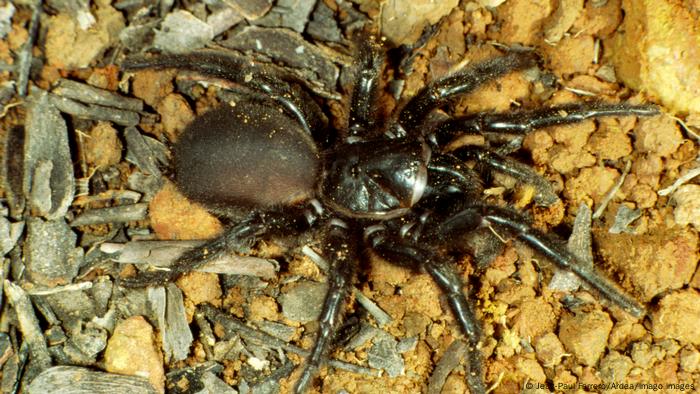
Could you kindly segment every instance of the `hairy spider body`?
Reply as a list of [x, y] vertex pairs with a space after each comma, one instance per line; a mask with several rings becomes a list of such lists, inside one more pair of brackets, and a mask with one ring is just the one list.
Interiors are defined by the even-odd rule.
[[183, 56], [161, 56], [153, 59], [131, 58], [123, 66], [128, 69], [151, 68], [182, 68], [247, 86], [251, 92], [233, 107], [223, 106], [195, 119], [175, 145], [176, 183], [186, 195], [218, 214], [238, 217], [238, 221], [220, 237], [181, 256], [177, 265], [170, 273], [156, 272], [144, 273], [126, 284], [143, 286], [166, 282], [224, 253], [231, 252], [265, 234], [302, 232], [314, 227], [324, 229], [323, 252], [329, 263], [329, 289], [321, 312], [317, 337], [294, 391], [303, 392], [314, 377], [330, 347], [363, 250], [368, 249], [392, 263], [427, 272], [443, 292], [469, 344], [467, 381], [472, 393], [485, 393], [480, 350], [481, 327], [460, 277], [452, 267], [452, 253], [461, 248], [454, 241], [463, 234], [491, 225], [521, 240], [565, 269], [571, 270], [600, 295], [635, 315], [644, 314], [643, 307], [590, 267], [580, 264], [561, 242], [532, 228], [523, 216], [510, 209], [483, 203], [481, 175], [463, 163], [471, 159], [487, 170], [502, 172], [537, 186], [543, 201], [547, 199], [546, 181], [528, 167], [513, 161], [486, 146], [465, 146], [448, 153], [442, 149], [447, 142], [462, 134], [500, 133], [523, 134], [540, 127], [577, 122], [590, 117], [638, 115], [647, 116], [659, 113], [655, 106], [618, 104], [580, 104], [503, 114], [477, 114], [434, 122], [429, 116], [433, 110], [491, 80], [536, 65], [532, 53], [511, 52], [427, 85], [386, 121], [375, 117], [383, 54], [370, 39], [359, 44], [358, 71], [350, 104], [348, 125], [337, 133], [325, 126], [323, 113], [291, 77], [270, 72], [267, 68], [236, 57], [205, 51]]

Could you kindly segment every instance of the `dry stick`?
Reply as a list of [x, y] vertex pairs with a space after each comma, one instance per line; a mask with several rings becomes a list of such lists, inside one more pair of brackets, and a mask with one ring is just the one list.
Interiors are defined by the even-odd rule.
[[609, 203], [613, 198], [624, 182], [625, 179], [631, 168], [631, 161], [627, 161], [623, 172], [615, 184], [608, 192], [605, 196], [600, 205], [596, 210], [592, 217], [594, 220], [602, 216], [606, 208]]
[[18, 56], [18, 65], [17, 70], [18, 74], [17, 79], [17, 94], [21, 97], [26, 96], [32, 60], [32, 52], [39, 25], [39, 19], [42, 9], [42, 1], [40, 0], [34, 2], [32, 16], [29, 26], [28, 37]]
[[428, 394], [440, 394], [448, 376], [460, 363], [469, 346], [462, 340], [454, 340], [437, 363], [433, 372], [428, 381]]
[[670, 186], [666, 188], [659, 191], [658, 193], [660, 196], [664, 196], [669, 195], [674, 193], [677, 188], [681, 186], [695, 177], [700, 175], [700, 168], [696, 168], [689, 171], [684, 175], [680, 177]]
[[51, 357], [42, 331], [28, 295], [20, 286], [16, 285], [8, 280], [4, 280], [4, 290], [5, 294], [15, 310], [20, 329], [29, 348], [30, 354], [30, 358], [35, 362], [37, 367], [41, 370], [45, 370], [51, 366]]
[[[285, 342], [268, 334], [259, 331], [248, 326], [238, 319], [225, 314], [211, 305], [203, 305], [201, 309], [206, 317], [215, 323], [223, 326], [226, 333], [230, 333], [237, 332], [241, 335], [269, 347], [277, 347], [304, 357], [308, 356], [310, 352], [291, 344]], [[329, 359], [328, 364], [336, 368], [356, 373], [370, 376], [379, 377], [381, 372], [373, 369], [360, 366], [339, 360]]]

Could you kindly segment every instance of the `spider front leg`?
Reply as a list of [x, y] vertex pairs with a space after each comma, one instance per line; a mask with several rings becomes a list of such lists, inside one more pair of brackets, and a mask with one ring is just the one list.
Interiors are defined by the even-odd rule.
[[[148, 69], [178, 69], [190, 71], [206, 77], [222, 79], [237, 85], [246, 86], [259, 95], [261, 99], [270, 99], [274, 101], [284, 109], [286, 113], [294, 118], [308, 134], [314, 134], [314, 130], [323, 130], [327, 120], [319, 106], [293, 76], [276, 73], [272, 68], [252, 62], [248, 59], [213, 50], [202, 50], [182, 55], [162, 55], [150, 58], [142, 56], [131, 56], [122, 62], [122, 69], [130, 71]], [[330, 143], [320, 138], [318, 140], [326, 143]]]
[[562, 242], [551, 238], [530, 226], [525, 218], [510, 210], [498, 207], [482, 205], [473, 205], [467, 207], [460, 212], [448, 218], [439, 226], [437, 234], [445, 239], [449, 238], [454, 234], [462, 234], [482, 226], [492, 225], [504, 229], [537, 251], [543, 254], [560, 267], [574, 273], [606, 299], [625, 310], [636, 318], [645, 315], [645, 308], [633, 298], [627, 295], [609, 280], [593, 269], [581, 264], [575, 256], [565, 248]]
[[634, 105], [622, 103], [618, 104], [594, 103], [585, 103], [583, 104], [571, 104], [552, 107], [521, 111], [513, 113], [498, 113], [492, 114], [484, 113], [459, 117], [447, 120], [436, 126], [433, 132], [438, 142], [442, 146], [463, 133], [490, 133], [525, 134], [534, 130], [550, 126], [570, 124], [581, 122], [587, 119], [592, 119], [604, 117], [641, 116], [652, 116], [660, 114], [659, 107], [652, 105]]
[[355, 65], [357, 74], [354, 81], [353, 88], [348, 125], [348, 142], [366, 137], [366, 132], [375, 128], [376, 124], [376, 118], [374, 110], [378, 94], [380, 79], [380, 74], [383, 64], [384, 57], [379, 47], [372, 38], [364, 34], [360, 34], [356, 39], [358, 43], [358, 52], [359, 58]]
[[482, 357], [480, 352], [482, 333], [481, 323], [476, 317], [472, 303], [468, 300], [463, 291], [464, 283], [452, 267], [441, 261], [436, 253], [427, 249], [418, 247], [404, 239], [385, 234], [384, 231], [375, 231], [367, 237], [373, 251], [391, 263], [408, 267], [417, 270], [423, 270], [430, 275], [446, 297], [454, 316], [464, 333], [469, 343], [467, 354], [468, 360], [467, 383], [472, 394], [481, 394], [486, 392], [483, 376]]
[[451, 98], [455, 96], [468, 94], [484, 84], [514, 71], [528, 68], [536, 64], [536, 56], [530, 52], [512, 52], [500, 57], [477, 64], [462, 71], [432, 83], [417, 93], [404, 107], [399, 114], [398, 122], [410, 133], [421, 133], [420, 127], [424, 122], [429, 113], [433, 110], [443, 105]]
[[346, 223], [336, 219], [331, 219], [328, 225], [329, 229], [324, 244], [324, 253], [330, 260], [328, 276], [329, 280], [329, 286], [319, 319], [319, 326], [318, 333], [310, 354], [306, 360], [304, 368], [294, 388], [294, 393], [300, 394], [304, 392], [316, 374], [331, 345], [335, 331], [342, 316], [342, 307], [349, 295], [358, 259], [357, 248], [359, 244], [357, 235], [350, 229]]
[[[534, 130], [550, 126], [577, 123], [587, 119], [614, 116], [651, 116], [659, 114], [659, 108], [653, 105], [638, 105], [594, 103], [590, 104], [573, 104], [513, 113], [489, 114], [479, 114], [451, 119], [439, 124], [432, 133], [438, 145], [443, 146], [462, 134], [500, 133], [507, 134], [526, 134]], [[496, 171], [513, 177], [519, 181], [533, 185], [537, 191], [535, 199], [538, 203], [547, 206], [557, 201], [558, 197], [554, 192], [549, 182], [530, 167], [483, 147], [470, 145], [459, 148], [450, 153], [463, 160], [473, 160], [487, 169]]]
[[551, 184], [547, 179], [540, 175], [532, 168], [526, 165], [508, 157], [500, 155], [488, 149], [478, 146], [465, 146], [451, 153], [463, 161], [473, 160], [484, 169], [491, 170], [508, 175], [519, 181], [533, 186], [536, 191], [534, 198], [537, 203], [545, 206], [549, 206], [558, 201], [559, 197], [554, 191]]

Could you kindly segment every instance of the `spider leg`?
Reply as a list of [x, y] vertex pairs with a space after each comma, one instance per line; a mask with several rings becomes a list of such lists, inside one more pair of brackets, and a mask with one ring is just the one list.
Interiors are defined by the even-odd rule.
[[576, 257], [566, 249], [562, 242], [552, 239], [529, 225], [524, 217], [510, 210], [498, 207], [482, 205], [473, 205], [448, 218], [438, 226], [436, 235], [444, 239], [449, 239], [452, 234], [461, 234], [489, 224], [505, 229], [537, 251], [543, 254], [560, 267], [573, 272], [591, 287], [598, 291], [602, 296], [638, 318], [645, 314], [645, 309], [639, 302], [624, 293], [614, 284], [595, 270], [580, 263]]
[[321, 109], [305, 90], [301, 88], [301, 83], [290, 75], [279, 75], [270, 68], [260, 64], [252, 62], [248, 59], [219, 51], [209, 50], [202, 50], [182, 55], [165, 54], [151, 58], [140, 56], [130, 56], [122, 62], [122, 69], [127, 70], [156, 69], [166, 69], [171, 68], [191, 71], [206, 77], [219, 78], [235, 84], [248, 87], [256, 91], [264, 97], [274, 100], [283, 107], [285, 111], [297, 120], [307, 133], [312, 134], [315, 129], [322, 128], [327, 121]]
[[373, 109], [377, 99], [381, 69], [383, 65], [384, 55], [374, 40], [364, 34], [360, 34], [356, 39], [359, 46], [359, 58], [355, 65], [357, 72], [355, 79], [350, 106], [349, 122], [348, 127], [348, 142], [352, 142], [353, 139], [361, 139], [367, 131], [371, 131], [375, 127], [376, 119]]
[[[556, 125], [576, 123], [588, 119], [611, 116], [652, 116], [659, 113], [658, 107], [650, 105], [609, 104], [599, 103], [590, 104], [574, 104], [514, 113], [494, 114], [479, 114], [447, 120], [439, 125], [433, 133], [438, 145], [444, 145], [457, 136], [463, 134], [494, 133], [526, 134], [536, 129]], [[534, 186], [537, 191], [535, 198], [536, 202], [545, 206], [550, 205], [557, 201], [558, 197], [554, 192], [549, 182], [530, 167], [519, 162], [482, 147], [473, 145], [461, 147], [450, 153], [464, 160], [473, 160], [489, 169], [511, 176], [520, 181]]]
[[300, 394], [304, 392], [313, 378], [316, 374], [332, 343], [334, 333], [342, 316], [342, 307], [350, 292], [358, 257], [356, 252], [359, 241], [357, 236], [349, 229], [345, 223], [339, 220], [330, 220], [329, 225], [329, 231], [325, 239], [326, 241], [325, 255], [330, 258], [329, 281], [329, 286], [319, 319], [319, 327], [317, 336], [310, 354], [305, 362], [304, 368], [294, 388], [294, 393]]
[[428, 182], [423, 196], [415, 208], [437, 211], [448, 210], [440, 215], [448, 215], [459, 211], [464, 202], [475, 199], [480, 197], [483, 191], [483, 183], [477, 172], [465, 165], [463, 160], [451, 154], [439, 154], [434, 156], [428, 164]]
[[481, 324], [476, 317], [472, 304], [463, 293], [464, 283], [452, 267], [444, 263], [440, 262], [436, 254], [426, 249], [416, 247], [410, 244], [404, 239], [384, 235], [382, 230], [369, 235], [369, 242], [373, 251], [392, 263], [400, 265], [406, 265], [411, 268], [424, 270], [430, 275], [446, 297], [456, 319], [467, 338], [469, 345], [467, 354], [468, 362], [467, 382], [471, 393], [486, 393], [485, 384], [483, 379], [482, 360], [480, 349], [482, 334]]
[[194, 270], [209, 262], [229, 253], [239, 252], [251, 246], [260, 235], [279, 232], [283, 229], [299, 232], [303, 231], [311, 222], [310, 214], [307, 210], [297, 215], [278, 212], [271, 212], [260, 214], [256, 213], [250, 215], [218, 236], [197, 247], [183, 253], [168, 270], [161, 270], [139, 273], [136, 277], [120, 279], [119, 284], [125, 287], [138, 287], [159, 286], [174, 281], [181, 275]]
[[445, 104], [447, 100], [457, 95], [467, 94], [482, 85], [514, 71], [528, 68], [535, 65], [536, 56], [530, 52], [512, 52], [503, 56], [477, 64], [460, 72], [434, 82], [430, 84], [417, 93], [404, 107], [399, 114], [398, 120], [400, 125], [410, 132], [415, 132], [423, 123], [427, 116], [432, 110]]
[[549, 181], [537, 173], [533, 168], [508, 157], [500, 155], [488, 149], [478, 146], [465, 146], [451, 153], [463, 160], [474, 160], [480, 165], [492, 170], [511, 176], [517, 180], [535, 187], [536, 193], [534, 197], [536, 202], [541, 205], [548, 206], [559, 200]]
[[585, 103], [583, 104], [571, 104], [552, 107], [521, 111], [513, 113], [478, 114], [449, 119], [436, 126], [434, 133], [438, 143], [442, 146], [463, 133], [493, 133], [526, 134], [536, 129], [557, 125], [577, 123], [587, 119], [615, 116], [653, 116], [660, 113], [659, 108], [653, 105], [634, 105], [623, 103], [616, 104], [596, 103]]

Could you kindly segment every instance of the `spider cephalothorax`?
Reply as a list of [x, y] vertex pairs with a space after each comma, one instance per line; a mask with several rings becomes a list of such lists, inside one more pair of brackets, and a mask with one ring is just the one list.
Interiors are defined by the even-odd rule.
[[441, 288], [468, 341], [468, 383], [472, 393], [485, 393], [480, 351], [481, 327], [464, 289], [464, 284], [451, 265], [458, 236], [489, 225], [513, 236], [554, 261], [559, 266], [575, 273], [600, 295], [634, 315], [642, 315], [644, 308], [591, 268], [581, 264], [559, 241], [532, 228], [524, 217], [513, 210], [484, 203], [480, 174], [463, 163], [474, 160], [483, 170], [503, 172], [524, 182], [547, 184], [532, 170], [507, 158], [486, 146], [467, 145], [447, 153], [442, 149], [446, 143], [463, 134], [499, 133], [520, 135], [545, 126], [574, 123], [589, 118], [608, 116], [648, 116], [659, 113], [655, 106], [590, 103], [497, 114], [475, 114], [438, 121], [429, 116], [434, 109], [444, 106], [449, 100], [508, 73], [535, 66], [535, 56], [528, 52], [514, 52], [476, 65], [427, 85], [387, 119], [375, 119], [383, 52], [370, 40], [363, 40], [358, 49], [357, 74], [349, 109], [349, 119], [343, 130], [330, 130], [319, 107], [292, 77], [271, 72], [268, 68], [217, 52], [204, 51], [182, 56], [162, 56], [151, 59], [133, 57], [124, 63], [125, 69], [156, 68], [179, 68], [245, 85], [250, 91], [231, 107], [224, 105], [192, 121], [175, 146], [175, 181], [184, 194], [220, 215], [236, 217], [237, 222], [220, 237], [182, 256], [173, 271], [146, 273], [127, 282], [132, 285], [159, 284], [266, 234], [302, 232], [313, 228], [322, 229], [324, 254], [330, 264], [329, 289], [321, 312], [318, 335], [296, 387], [296, 392], [304, 392], [328, 351], [342, 314], [341, 310], [355, 277], [355, 270], [366, 249], [393, 263], [427, 272]]

